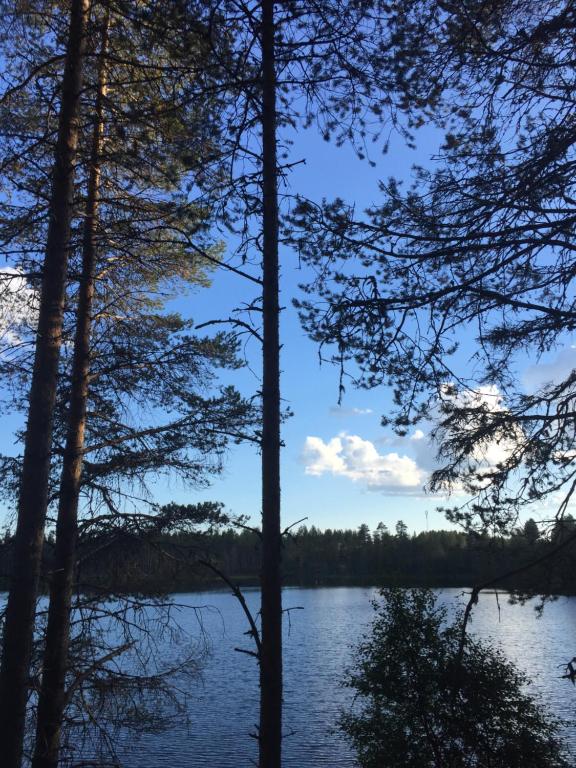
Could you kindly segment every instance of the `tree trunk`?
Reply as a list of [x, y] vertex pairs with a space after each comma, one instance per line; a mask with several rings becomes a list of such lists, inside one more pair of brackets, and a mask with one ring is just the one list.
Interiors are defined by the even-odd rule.
[[280, 506], [280, 396], [279, 291], [277, 159], [276, 136], [276, 93], [274, 0], [262, 0], [262, 81], [263, 243], [263, 337], [262, 442], [262, 538], [260, 683], [261, 689], [259, 737], [259, 768], [281, 768], [282, 691], [282, 607], [280, 569], [281, 553]]
[[73, 356], [68, 428], [61, 475], [54, 561], [50, 585], [50, 598], [43, 664], [42, 684], [38, 704], [35, 750], [32, 768], [58, 768], [61, 726], [66, 703], [65, 690], [69, 643], [71, 606], [76, 558], [77, 532], [77, 516], [81, 483], [87, 405], [89, 389], [90, 347], [97, 252], [97, 239], [101, 157], [104, 135], [104, 101], [106, 94], [106, 58], [110, 9], [107, 9], [103, 25], [88, 186], [83, 234], [82, 267], [79, 289]]
[[43, 271], [35, 356], [29, 399], [29, 407], [20, 490], [13, 570], [6, 610], [0, 676], [0, 742], [4, 768], [19, 768], [22, 756], [29, 678], [29, 670], [48, 496], [53, 416], [55, 403], [62, 332], [74, 182], [74, 165], [78, 135], [78, 114], [89, 0], [72, 0], [68, 38], [50, 204], [50, 215]]

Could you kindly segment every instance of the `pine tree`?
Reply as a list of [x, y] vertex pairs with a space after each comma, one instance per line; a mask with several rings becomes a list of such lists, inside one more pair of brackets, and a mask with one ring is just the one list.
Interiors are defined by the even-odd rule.
[[367, 140], [378, 135], [387, 116], [383, 109], [374, 61], [385, 36], [385, 3], [373, 2], [289, 3], [266, 0], [249, 4], [219, 3], [213, 7], [212, 46], [226, 39], [226, 55], [222, 55], [221, 89], [234, 100], [223, 104], [223, 156], [229, 160], [228, 185], [222, 185], [223, 220], [240, 238], [237, 253], [242, 258], [242, 268], [260, 288], [262, 294], [247, 302], [248, 314], [242, 325], [261, 343], [262, 361], [262, 569], [261, 642], [257, 650], [260, 666], [261, 704], [258, 734], [260, 768], [279, 768], [281, 759], [282, 673], [282, 607], [280, 571], [282, 544], [280, 513], [281, 390], [280, 383], [280, 272], [279, 243], [284, 230], [282, 204], [290, 197], [279, 192], [292, 164], [281, 143], [285, 131], [316, 127], [328, 141], [331, 137], [338, 143], [351, 142], [361, 157], [365, 156]]
[[532, 360], [569, 345], [576, 317], [573, 295], [574, 175], [574, 116], [576, 92], [572, 63], [576, 42], [573, 4], [524, 1], [446, 3], [417, 0], [395, 5], [390, 17], [391, 45], [384, 60], [390, 84], [413, 126], [429, 123], [442, 131], [443, 141], [436, 163], [416, 170], [412, 187], [405, 191], [395, 179], [382, 185], [383, 199], [363, 216], [356, 216], [351, 205], [339, 199], [319, 208], [303, 205], [298, 218], [305, 234], [299, 241], [304, 259], [321, 270], [309, 301], [302, 305], [304, 323], [315, 340], [334, 344], [334, 362], [351, 367], [362, 386], [393, 385], [397, 407], [389, 422], [403, 435], [415, 423], [435, 412], [440, 468], [432, 477], [430, 488], [443, 491], [457, 484], [469, 491], [471, 502], [445, 511], [453, 521], [483, 532], [512, 531], [533, 504], [557, 497], [556, 517], [564, 516], [574, 491], [573, 425], [574, 377], [571, 360], [555, 380], [523, 388], [519, 372]]
[[35, 360], [30, 389], [28, 418], [20, 490], [14, 564], [4, 622], [2, 656], [0, 670], [0, 735], [6, 768], [17, 768], [20, 764], [25, 723], [29, 667], [48, 493], [52, 429], [62, 332], [64, 301], [71, 219], [75, 156], [78, 133], [78, 118], [88, 5], [87, 0], [72, 0], [62, 90], [49, 205], [50, 218], [47, 235], [41, 285]]
[[[165, 297], [153, 297], [186, 280], [207, 284], [206, 264], [218, 263], [218, 251], [205, 245], [203, 230], [208, 208], [187, 204], [182, 175], [198, 180], [207, 143], [200, 131], [206, 107], [191, 106], [182, 82], [199, 74], [204, 44], [197, 25], [183, 29], [178, 13], [159, 16], [153, 5], [133, 9], [107, 2], [95, 7], [88, 47], [97, 66], [88, 66], [81, 115], [77, 189], [87, 188], [87, 194], [71, 197], [72, 214], [84, 222], [73, 230], [69, 245], [72, 267], [80, 276], [77, 292], [74, 279], [68, 284], [69, 320], [62, 333], [74, 339], [72, 360], [61, 360], [62, 375], [56, 404], [55, 446], [65, 444], [61, 463], [53, 459], [50, 500], [59, 499], [56, 551], [53, 573], [42, 691], [40, 695], [36, 764], [55, 765], [58, 758], [58, 737], [64, 707], [71, 594], [76, 561], [77, 511], [82, 484], [88, 490], [91, 505], [100, 497], [116, 511], [114, 493], [129, 494], [130, 483], [142, 482], [150, 473], [174, 470], [195, 483], [205, 483], [208, 472], [220, 470], [222, 455], [230, 439], [241, 439], [252, 421], [251, 409], [230, 386], [212, 396], [195, 394], [193, 385], [207, 392], [216, 366], [236, 367], [235, 343], [223, 333], [211, 340], [191, 337], [191, 324], [162, 310]], [[50, 132], [27, 148], [25, 160], [17, 145], [7, 157], [4, 172], [15, 171], [14, 184], [19, 194], [28, 193], [36, 201], [27, 214], [5, 219], [5, 241], [20, 244], [15, 257], [21, 273], [34, 265], [38, 235], [46, 229], [41, 200], [41, 169], [51, 140]], [[16, 118], [25, 123], [51, 101], [43, 92], [40, 105], [33, 87], [59, 56], [47, 56], [50, 40], [37, 53], [42, 61], [8, 93]], [[148, 409], [172, 409], [172, 418], [163, 424], [144, 425], [126, 419], [129, 403], [136, 393], [146, 396]], [[26, 369], [27, 348], [23, 345], [2, 368], [12, 379]], [[6, 483], [22, 474], [18, 462], [7, 461]], [[162, 31], [171, 33], [165, 46], [157, 44]], [[148, 62], [142, 62], [141, 49], [150, 51]], [[172, 41], [177, 24], [179, 45]], [[90, 413], [89, 396], [95, 409]], [[9, 135], [10, 122], [3, 127]]]

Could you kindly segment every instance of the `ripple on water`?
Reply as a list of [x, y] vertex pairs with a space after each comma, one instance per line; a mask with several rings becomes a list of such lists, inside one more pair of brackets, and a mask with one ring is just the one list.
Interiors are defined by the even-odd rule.
[[[285, 727], [284, 768], [315, 768], [326, 765], [335, 768], [353, 768], [355, 763], [352, 752], [335, 727], [339, 712], [351, 702], [351, 692], [339, 686], [343, 671], [352, 659], [352, 648], [372, 619], [370, 600], [376, 594], [375, 590], [363, 588], [327, 588], [305, 589], [290, 588], [284, 591], [284, 607], [304, 609], [291, 611], [285, 625]], [[184, 718], [167, 732], [142, 736], [136, 743], [120, 742], [119, 750], [126, 768], [172, 768], [176, 765], [190, 768], [211, 765], [221, 768], [249, 768], [256, 758], [256, 743], [247, 735], [254, 730], [258, 708], [257, 672], [254, 659], [234, 651], [234, 647], [250, 648], [250, 640], [244, 634], [247, 623], [234, 597], [222, 592], [177, 595], [178, 604], [210, 606], [202, 611], [203, 623], [211, 648], [201, 676], [192, 686], [188, 707], [189, 721]], [[560, 680], [561, 665], [576, 654], [576, 598], [561, 598], [547, 606], [541, 619], [536, 618], [534, 603], [523, 606], [508, 605], [505, 596], [483, 595], [475, 609], [472, 630], [477, 636], [496, 640], [510, 659], [529, 675], [533, 682], [533, 689], [556, 715], [571, 721], [576, 720], [576, 689], [566, 681]], [[198, 632], [194, 612], [182, 609], [180, 621], [192, 634]], [[463, 600], [463, 590], [442, 590], [440, 599], [454, 603]], [[572, 753], [576, 758], [576, 729], [569, 725], [564, 732]], [[257, 612], [258, 592], [250, 589], [247, 593], [248, 604]], [[175, 656], [177, 649], [167, 644], [164, 652], [167, 659]]]

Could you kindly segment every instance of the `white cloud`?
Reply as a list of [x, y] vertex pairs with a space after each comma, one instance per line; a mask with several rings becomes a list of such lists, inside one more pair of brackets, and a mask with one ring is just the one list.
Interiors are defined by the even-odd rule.
[[[403, 494], [420, 494], [434, 471], [439, 468], [437, 446], [431, 437], [430, 431], [435, 420], [441, 418], [441, 402], [472, 410], [468, 429], [473, 430], [482, 413], [506, 411], [506, 407], [502, 394], [497, 386], [485, 386], [473, 391], [459, 391], [454, 385], [446, 384], [439, 393], [438, 404], [430, 414], [428, 422], [409, 435], [394, 438], [384, 437], [373, 442], [343, 431], [326, 441], [317, 436], [307, 436], [302, 455], [306, 475], [317, 477], [327, 475], [346, 478], [372, 491]], [[488, 474], [499, 464], [507, 460], [523, 438], [523, 434], [519, 426], [510, 425], [501, 434], [476, 446], [470, 458], [475, 470], [479, 475]], [[462, 483], [455, 483], [451, 489], [452, 493], [460, 494], [463, 489]], [[473, 412], [476, 407], [480, 415], [474, 417]], [[459, 424], [460, 429], [468, 428]]]
[[460, 407], [476, 407], [485, 406], [488, 410], [496, 412], [504, 409], [503, 402], [503, 397], [497, 385], [488, 385], [480, 386], [472, 390], [457, 390], [454, 384], [447, 383], [440, 388], [440, 400], [445, 400], [450, 401]]
[[[467, 426], [459, 422], [457, 428], [460, 432], [468, 430], [472, 432], [480, 426], [486, 412], [491, 413], [505, 412], [506, 408], [502, 394], [496, 385], [488, 385], [480, 387], [475, 390], [465, 390], [459, 391], [453, 386], [447, 384], [440, 392], [440, 400], [460, 408], [470, 409], [469, 422]], [[469, 458], [473, 461], [473, 472], [490, 474], [498, 465], [507, 461], [513, 454], [519, 443], [523, 442], [524, 435], [520, 425], [507, 423], [506, 428], [500, 428], [499, 432], [482, 442], [477, 443]]]
[[306, 438], [303, 454], [306, 474], [316, 476], [327, 474], [344, 477], [362, 484], [370, 490], [380, 491], [411, 492], [420, 491], [426, 480], [426, 474], [412, 457], [392, 452], [381, 455], [373, 443], [358, 436], [343, 432], [325, 443], [320, 437], [310, 436]]
[[346, 470], [345, 463], [341, 455], [343, 447], [341, 437], [332, 438], [327, 444], [321, 438], [313, 436], [307, 436], [305, 442], [303, 456], [305, 463], [305, 471], [307, 475], [320, 476], [328, 472], [335, 474], [344, 474]]
[[13, 268], [7, 267], [0, 270], [0, 346], [4, 347], [16, 344], [20, 339], [25, 328], [34, 328], [37, 321], [38, 299], [37, 293], [30, 287], [26, 279], [20, 271]]

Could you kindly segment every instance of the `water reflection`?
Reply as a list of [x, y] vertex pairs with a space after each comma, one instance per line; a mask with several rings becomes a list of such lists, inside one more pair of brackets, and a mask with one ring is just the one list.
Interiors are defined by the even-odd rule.
[[[210, 651], [201, 675], [190, 692], [188, 722], [185, 717], [169, 731], [141, 736], [135, 744], [126, 739], [117, 744], [124, 768], [173, 768], [176, 764], [194, 768], [212, 765], [222, 768], [248, 768], [256, 763], [256, 742], [248, 736], [254, 732], [258, 710], [257, 668], [253, 658], [236, 652], [235, 647], [251, 648], [244, 616], [234, 597], [224, 592], [204, 592], [176, 595], [178, 620], [186, 631], [207, 643]], [[345, 668], [353, 661], [352, 649], [372, 622], [371, 599], [377, 596], [376, 590], [363, 588], [289, 588], [284, 591], [284, 607], [293, 608], [285, 618], [285, 723], [284, 768], [315, 768], [320, 767], [353, 768], [355, 764], [351, 751], [334, 726], [340, 711], [351, 704], [351, 693], [339, 685]], [[576, 597], [562, 597], [548, 604], [541, 618], [535, 613], [536, 600], [524, 606], [508, 604], [506, 595], [482, 594], [473, 614], [472, 630], [478, 637], [494, 640], [514, 663], [527, 673], [532, 681], [532, 688], [557, 716], [569, 721], [563, 733], [576, 762], [576, 688], [561, 678], [564, 664], [576, 654]], [[441, 590], [440, 600], [450, 606], [463, 606], [467, 598], [466, 590]], [[182, 650], [166, 638], [162, 654], [167, 665], [176, 660]], [[255, 590], [246, 591], [248, 605], [257, 613], [260, 594]]]
[[[352, 647], [368, 627], [372, 618], [371, 599], [376, 596], [375, 590], [362, 588], [331, 588], [285, 589], [284, 607], [304, 609], [290, 611], [285, 623], [285, 726], [284, 765], [288, 768], [314, 768], [321, 766], [352, 768], [355, 764], [351, 751], [335, 728], [339, 711], [351, 703], [351, 693], [339, 685], [344, 669], [352, 660]], [[210, 605], [203, 615], [204, 628], [210, 638], [211, 654], [189, 704], [190, 721], [165, 734], [144, 737], [135, 745], [121, 749], [127, 768], [164, 768], [175, 764], [193, 767], [211, 764], [223, 768], [248, 768], [256, 758], [256, 743], [247, 735], [254, 731], [258, 708], [257, 672], [254, 660], [233, 650], [237, 646], [251, 648], [244, 617], [233, 597], [224, 592], [178, 595], [178, 603], [190, 605]], [[503, 595], [499, 596], [500, 612], [494, 595], [482, 596], [475, 610], [472, 628], [476, 635], [498, 641], [507, 655], [532, 677], [535, 688], [557, 715], [573, 719], [576, 712], [576, 690], [566, 681], [560, 680], [561, 664], [576, 654], [576, 598], [562, 598], [547, 607], [542, 618], [537, 618], [533, 605], [511, 607]], [[464, 590], [443, 590], [441, 599], [457, 606], [465, 600]], [[196, 619], [182, 608], [179, 619], [193, 631]], [[566, 736], [576, 756], [576, 728], [568, 727]], [[257, 612], [258, 592], [248, 591], [248, 604]]]
[[523, 606], [509, 604], [506, 595], [487, 594], [481, 597], [474, 613], [474, 619], [471, 629], [477, 636], [495, 640], [510, 660], [527, 673], [531, 680], [530, 690], [558, 716], [568, 721], [565, 731], [566, 740], [571, 746], [571, 753], [576, 757], [576, 690], [568, 681], [561, 679], [566, 662], [576, 655], [576, 597], [561, 597], [547, 604], [541, 617], [535, 610], [538, 604], [536, 599]]

